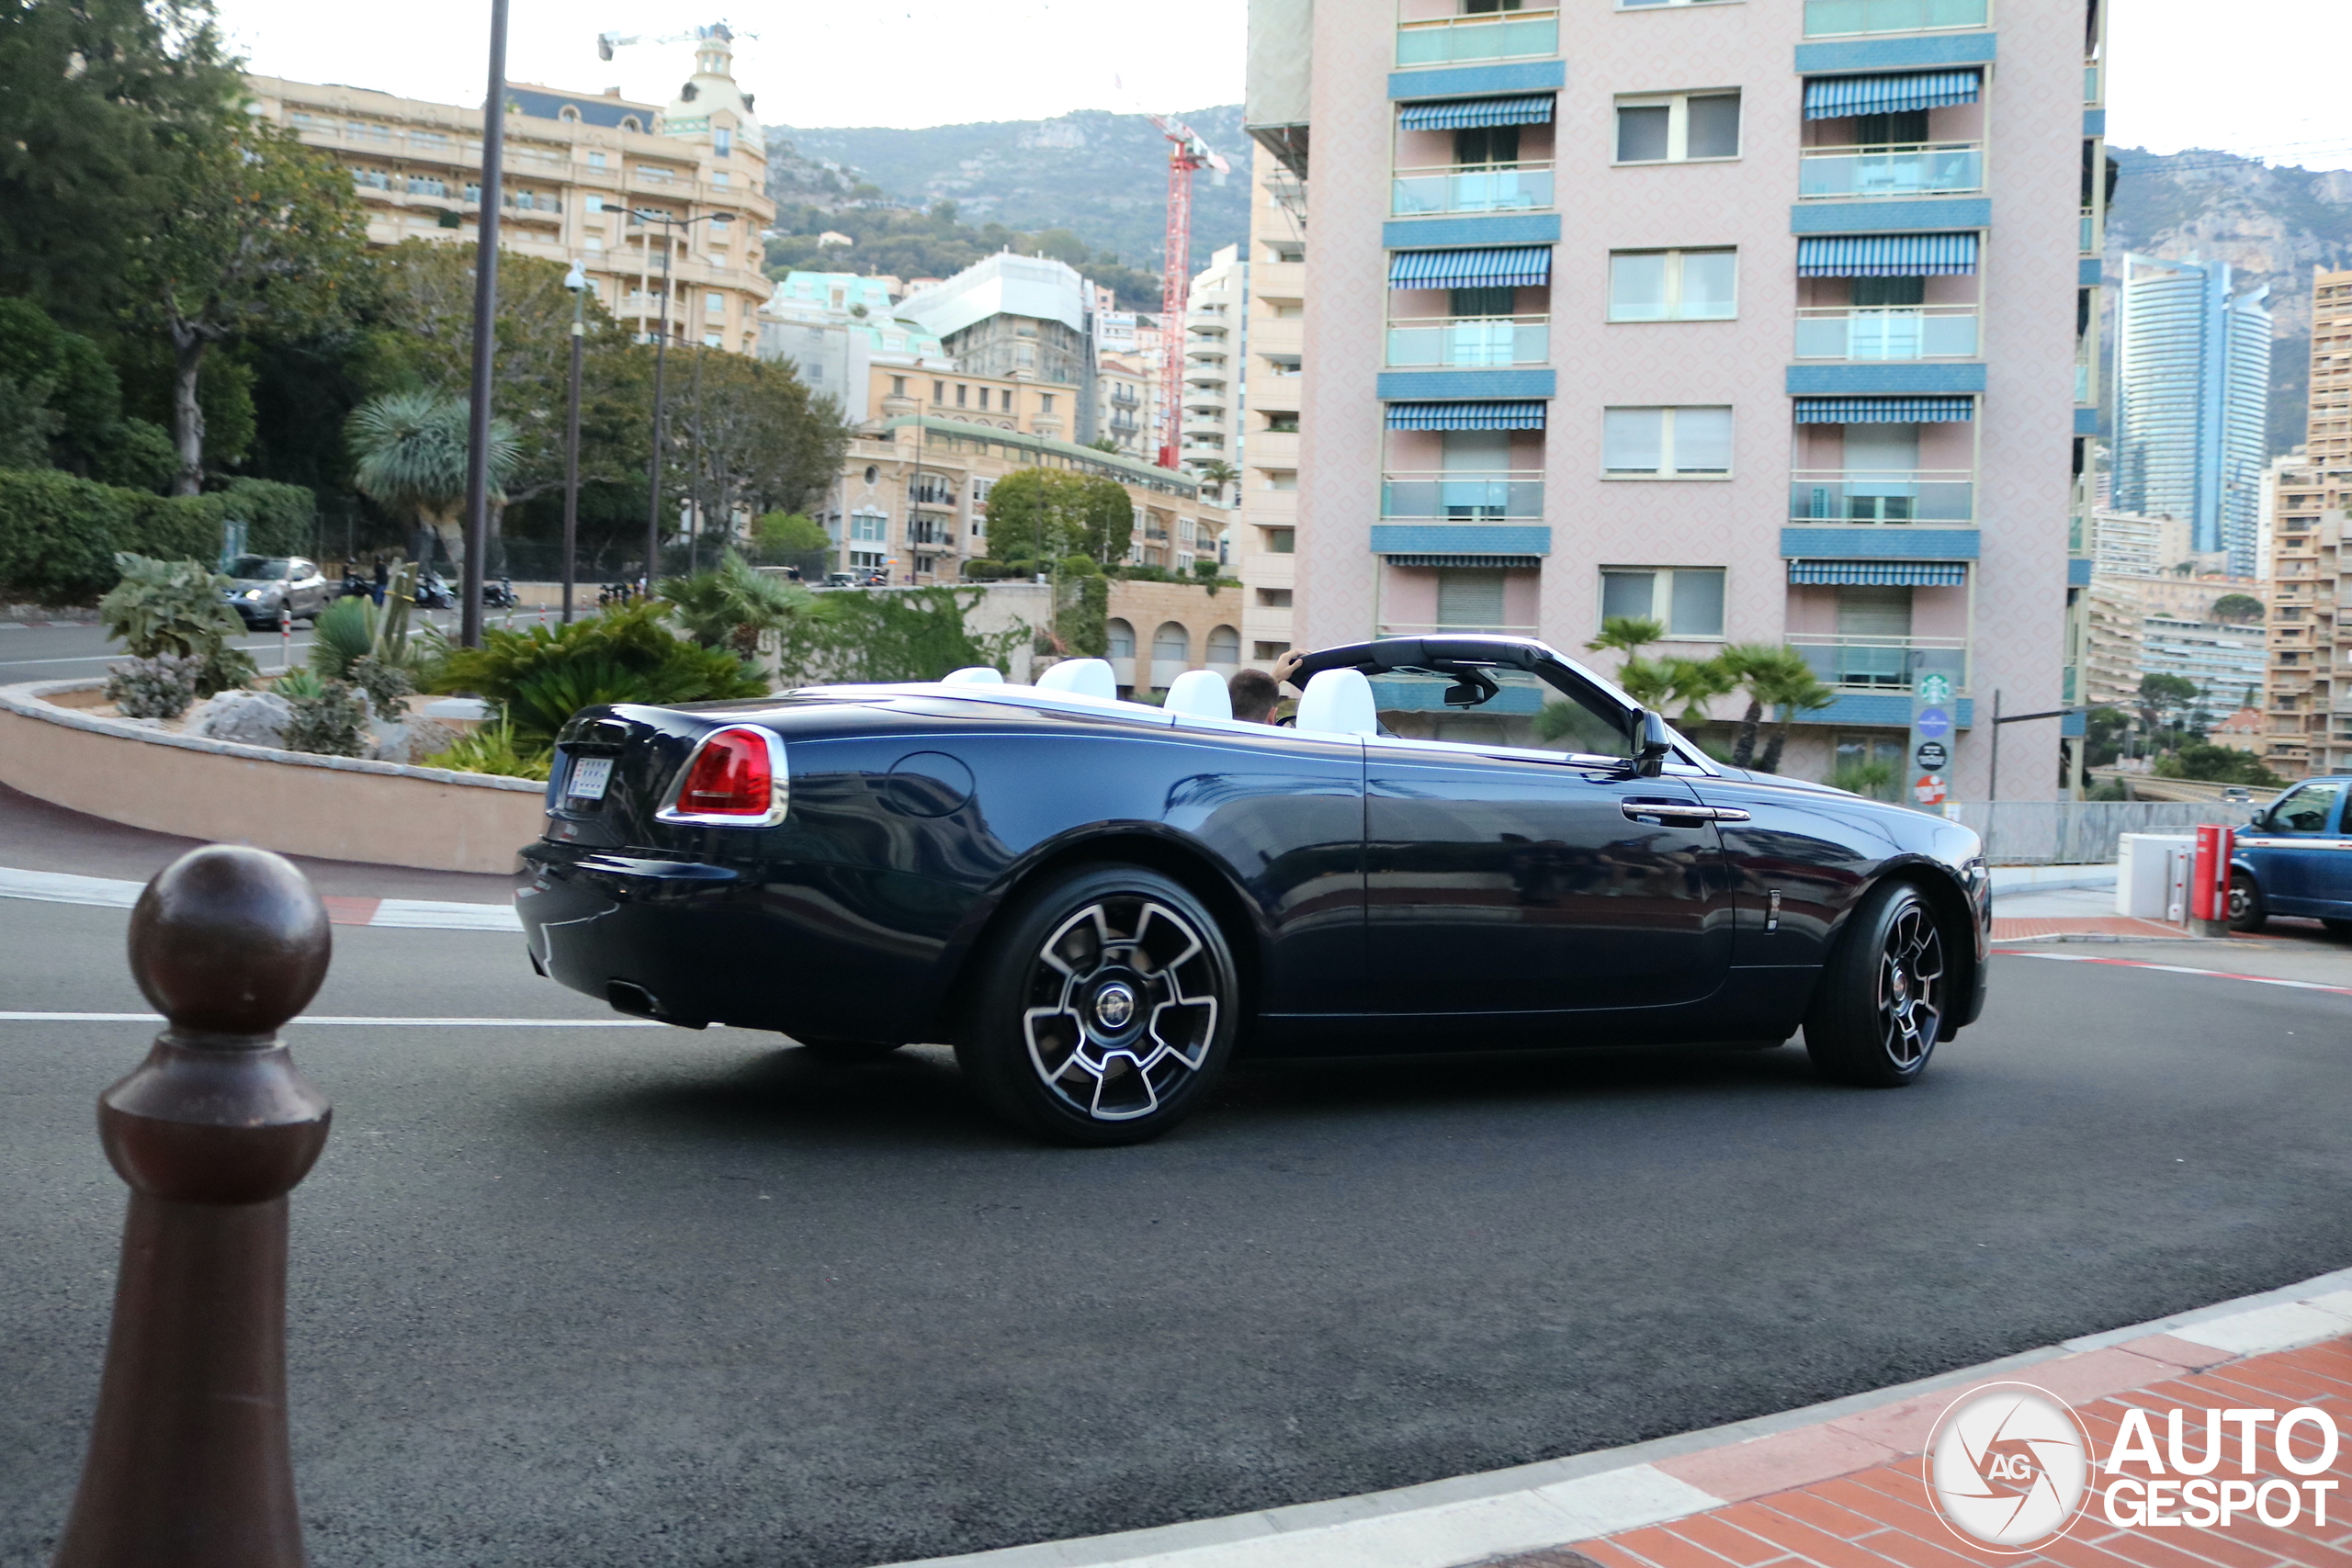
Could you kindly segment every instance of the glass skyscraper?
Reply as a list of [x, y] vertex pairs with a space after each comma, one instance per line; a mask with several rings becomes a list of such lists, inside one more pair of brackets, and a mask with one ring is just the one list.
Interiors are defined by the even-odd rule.
[[2115, 510], [2189, 522], [2194, 550], [2227, 552], [2231, 574], [2255, 576], [2261, 473], [2265, 463], [2271, 327], [2265, 287], [2233, 298], [2229, 265], [2127, 254], [2118, 311], [2113, 500]]

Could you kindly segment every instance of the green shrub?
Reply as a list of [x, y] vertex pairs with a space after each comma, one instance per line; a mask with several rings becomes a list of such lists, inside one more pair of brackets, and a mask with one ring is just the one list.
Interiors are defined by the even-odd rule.
[[366, 699], [356, 688], [342, 681], [322, 682], [316, 694], [296, 695], [287, 690], [287, 682], [281, 679], [275, 690], [288, 697], [293, 712], [283, 731], [283, 746], [289, 750], [354, 758], [365, 754], [368, 712]]
[[962, 569], [964, 576], [971, 581], [1001, 581], [1012, 574], [1012, 569], [1002, 562], [984, 558], [977, 558], [966, 561]]
[[1883, 760], [1848, 761], [1834, 769], [1826, 782], [1833, 787], [1871, 798], [1884, 799], [1894, 784], [1896, 775], [1893, 763]]
[[1004, 669], [1011, 653], [1030, 635], [1023, 627], [985, 637], [970, 631], [966, 617], [985, 599], [985, 589], [939, 587], [880, 592], [831, 592], [818, 596], [817, 613], [801, 618], [778, 637], [778, 671], [788, 684], [933, 681], [955, 669], [986, 665]]
[[0, 595], [51, 604], [92, 604], [119, 579], [115, 557], [127, 553], [158, 558], [205, 561], [216, 559], [223, 544], [222, 521], [234, 517], [248, 523], [247, 549], [263, 554], [301, 554], [309, 548], [316, 500], [302, 487], [250, 479], [239, 480], [224, 491], [191, 497], [168, 497], [84, 480], [56, 470], [0, 469]]
[[377, 640], [377, 609], [371, 600], [364, 596], [338, 598], [321, 613], [313, 623], [313, 637], [307, 661], [323, 679], [345, 679], [355, 661], [372, 655]]
[[549, 778], [552, 752], [543, 750], [529, 752], [518, 748], [512, 725], [503, 723], [485, 725], [457, 740], [446, 750], [424, 760], [422, 765], [456, 771], [503, 775], [540, 781]]
[[276, 694], [293, 700], [314, 698], [323, 694], [324, 683], [315, 671], [306, 668], [297, 667], [274, 678], [269, 688]]
[[662, 623], [670, 606], [656, 599], [560, 626], [537, 626], [522, 631], [488, 629], [481, 649], [450, 649], [435, 670], [434, 690], [476, 694], [497, 706], [513, 728], [515, 745], [529, 752], [544, 751], [571, 716], [588, 706], [617, 703], [666, 704], [763, 695], [768, 686], [746, 662], [725, 650], [702, 649], [676, 636]]
[[370, 654], [355, 660], [346, 668], [345, 679], [367, 694], [379, 716], [394, 718], [402, 712], [404, 699], [417, 688], [411, 672], [407, 668]]
[[120, 641], [134, 659], [167, 654], [199, 659], [228, 637], [243, 632], [243, 621], [223, 597], [231, 582], [192, 559], [163, 560], [123, 552], [115, 558], [120, 580], [98, 604], [100, 621], [109, 638]]
[[108, 671], [103, 692], [123, 717], [173, 719], [186, 711], [195, 697], [201, 660], [169, 652], [128, 660]]

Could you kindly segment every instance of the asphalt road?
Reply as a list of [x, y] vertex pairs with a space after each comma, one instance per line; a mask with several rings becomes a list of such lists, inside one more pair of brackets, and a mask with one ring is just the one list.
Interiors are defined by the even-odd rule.
[[[296, 1055], [337, 1106], [325, 1158], [296, 1197], [291, 1326], [295, 1450], [317, 1564], [865, 1564], [1323, 1498], [1588, 1450], [1789, 1408], [2305, 1278], [2352, 1262], [2352, 998], [2198, 976], [1999, 959], [1990, 1013], [1907, 1091], [1841, 1090], [1814, 1079], [1801, 1053], [1617, 1052], [1245, 1067], [1204, 1114], [1159, 1144], [1096, 1153], [1035, 1147], [983, 1117], [940, 1050], [831, 1070], [767, 1037], [730, 1031], [296, 1027]], [[103, 1348], [122, 1193], [93, 1138], [91, 1098], [141, 1055], [148, 1030], [124, 1024], [0, 1022], [0, 1565], [45, 1564], [79, 1460]], [[344, 928], [319, 1013], [609, 1017], [529, 973], [513, 937]], [[6, 1010], [133, 1010], [118, 911], [0, 900]]]
[[[42, 681], [80, 679], [101, 675], [123, 656], [119, 644], [112, 644], [97, 626], [0, 624], [0, 685]], [[265, 673], [277, 671], [282, 646], [278, 631], [254, 632], [232, 640], [232, 645], [249, 650]], [[295, 662], [301, 662], [311, 635], [307, 622], [294, 628], [289, 642]], [[432, 612], [422, 617], [438, 623], [453, 623], [453, 612]], [[492, 612], [492, 624], [501, 624], [501, 613]]]

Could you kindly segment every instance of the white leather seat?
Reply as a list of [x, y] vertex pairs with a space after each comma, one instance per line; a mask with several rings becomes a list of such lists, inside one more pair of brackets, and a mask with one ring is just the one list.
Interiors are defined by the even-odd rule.
[[1115, 674], [1109, 661], [1100, 659], [1068, 660], [1053, 665], [1035, 683], [1036, 690], [1059, 692], [1106, 701], [1115, 701], [1117, 697]]
[[1169, 688], [1162, 705], [1166, 711], [1198, 717], [1230, 720], [1233, 716], [1228, 689], [1225, 678], [1216, 671], [1204, 669], [1188, 671], [1178, 676]]
[[1330, 670], [1318, 672], [1309, 682], [1296, 709], [1295, 727], [1298, 731], [1371, 736], [1378, 734], [1376, 704], [1369, 681], [1362, 671], [1354, 670]]
[[995, 667], [967, 667], [954, 671], [942, 678], [942, 683], [998, 685], [1005, 683], [1004, 676]]

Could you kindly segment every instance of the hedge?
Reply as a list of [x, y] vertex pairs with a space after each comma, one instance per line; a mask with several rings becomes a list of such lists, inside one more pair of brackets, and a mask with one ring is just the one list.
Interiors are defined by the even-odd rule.
[[310, 548], [316, 502], [312, 492], [302, 487], [255, 479], [238, 479], [224, 491], [190, 497], [168, 497], [98, 484], [56, 470], [0, 470], [0, 599], [53, 604], [93, 603], [119, 580], [112, 557], [121, 550], [163, 558], [213, 561], [220, 552], [223, 519], [242, 516], [248, 524], [247, 547], [256, 553], [288, 555]]

